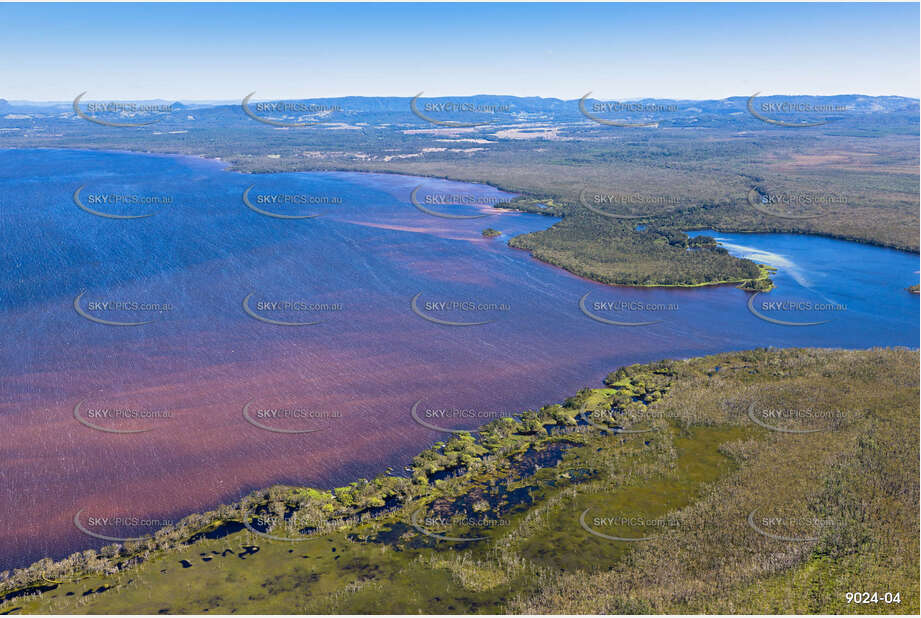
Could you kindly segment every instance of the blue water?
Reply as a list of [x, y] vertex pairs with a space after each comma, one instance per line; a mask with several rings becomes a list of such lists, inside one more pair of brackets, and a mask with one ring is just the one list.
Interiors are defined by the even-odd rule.
[[[777, 289], [757, 299], [805, 300], [846, 305], [846, 310], [820, 313], [830, 323], [790, 328], [759, 319], [747, 309], [749, 294], [733, 287], [641, 289], [596, 285], [506, 246], [507, 238], [552, 226], [555, 218], [483, 207], [509, 195], [486, 186], [404, 176], [330, 172], [252, 175], [229, 172], [221, 162], [193, 158], [62, 150], [0, 151], [0, 254], [5, 272], [0, 281], [0, 462], [0, 568], [100, 544], [74, 530], [74, 512], [175, 519], [278, 481], [330, 486], [406, 465], [420, 449], [449, 435], [420, 426], [410, 418], [411, 406], [462, 408], [510, 414], [561, 400], [625, 364], [767, 346], [866, 347], [919, 344], [918, 298], [904, 289], [919, 280], [917, 255], [809, 236], [714, 234], [731, 252], [778, 266]], [[82, 402], [173, 410], [175, 418], [146, 433], [123, 435], [95, 431], [74, 420], [75, 404]], [[250, 400], [342, 412], [318, 433], [285, 435], [256, 428], [242, 417], [242, 406]], [[83, 185], [83, 201], [107, 193], [171, 197], [169, 204], [94, 206], [106, 214], [154, 216], [125, 220], [98, 217], [77, 207], [72, 194]], [[263, 312], [277, 321], [318, 321], [314, 326], [282, 327], [251, 318], [241, 304], [250, 294], [254, 303], [280, 300], [339, 305], [337, 310]], [[254, 212], [243, 203], [242, 193], [253, 184], [252, 198], [285, 193], [340, 201], [262, 207], [279, 215], [321, 215], [310, 219], [278, 219]], [[446, 219], [421, 212], [409, 201], [412, 190], [421, 185], [419, 197], [464, 194], [475, 201], [430, 209], [449, 215], [491, 215], [480, 219]], [[657, 323], [639, 327], [614, 326], [589, 319], [578, 306], [587, 292], [587, 303], [639, 303], [664, 310], [597, 309], [606, 320]], [[166, 311], [91, 311], [91, 303], [111, 300], [169, 304]], [[80, 316], [72, 305], [82, 292], [78, 307], [111, 321], [150, 321], [138, 327], [106, 326]], [[460, 328], [433, 323], [410, 310], [415, 295], [427, 316], [447, 321], [488, 323]], [[489, 305], [484, 311], [440, 310], [433, 303], [458, 301]], [[817, 311], [768, 313], [786, 319], [816, 320]], [[472, 428], [483, 421], [472, 418], [446, 422], [452, 428]], [[486, 226], [502, 231], [501, 238], [483, 239]]]
[[804, 328], [821, 330], [832, 341], [822, 345], [859, 348], [874, 346], [905, 345], [918, 348], [918, 295], [906, 292], [906, 288], [918, 282], [919, 258], [916, 254], [823, 237], [788, 234], [735, 234], [704, 230], [688, 232], [690, 236], [708, 235], [714, 238], [733, 255], [778, 268], [772, 278], [777, 288], [757, 300], [767, 302], [773, 301], [841, 306], [845, 309], [765, 311], [767, 315], [788, 321], [811, 321], [830, 320], [826, 325]]

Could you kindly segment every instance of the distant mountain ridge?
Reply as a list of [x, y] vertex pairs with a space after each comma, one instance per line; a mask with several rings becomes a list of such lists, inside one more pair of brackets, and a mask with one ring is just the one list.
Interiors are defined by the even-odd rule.
[[[856, 111], [868, 112], [903, 111], [919, 106], [919, 99], [892, 95], [874, 96], [858, 94], [820, 95], [793, 95], [759, 94], [757, 102], [799, 104], [844, 105]], [[580, 98], [568, 99], [483, 94], [450, 96], [426, 96], [419, 97], [419, 104], [430, 103], [465, 102], [484, 105], [505, 105], [525, 111], [560, 111], [578, 104]], [[290, 98], [286, 99], [253, 98], [252, 103], [267, 102], [280, 102], [314, 104], [336, 104], [348, 111], [406, 111], [413, 96], [400, 97], [390, 96], [347, 96], [341, 97]], [[730, 108], [744, 108], [751, 95], [714, 99], [630, 98], [625, 99], [588, 97], [585, 104], [593, 103], [616, 102], [627, 104], [658, 105], [664, 106], [677, 105], [680, 109], [696, 107], [706, 111], [724, 111]], [[106, 99], [85, 97], [82, 102], [116, 102], [140, 104], [172, 105], [193, 109], [218, 109], [226, 107], [239, 107], [240, 102], [206, 102], [158, 99]], [[37, 101], [0, 99], [0, 111], [38, 112], [43, 111], [55, 112], [72, 109], [73, 101]]]
[[[622, 130], [656, 128], [706, 128], [732, 131], [779, 130], [779, 125], [815, 126], [826, 133], [868, 136], [888, 134], [917, 135], [919, 124], [919, 99], [896, 96], [874, 96], [851, 94], [824, 96], [802, 95], [735, 96], [724, 99], [699, 100], [648, 98], [627, 100], [573, 99], [487, 95], [436, 97], [417, 96], [395, 97], [356, 96], [294, 99], [259, 99], [256, 92], [252, 99], [221, 103], [171, 102], [164, 100], [116, 101], [83, 97], [79, 103], [86, 129], [91, 125], [86, 120], [125, 126], [156, 125], [150, 130], [167, 131], [250, 129], [256, 124], [278, 128], [315, 126], [333, 129], [410, 131], [461, 128], [481, 133], [489, 127], [522, 128], [544, 124], [570, 125], [570, 130]], [[46, 127], [51, 130], [76, 129], [73, 101], [56, 103], [1, 100], [0, 105], [0, 129], [7, 133]], [[111, 107], [91, 105], [112, 102], [124, 105]]]

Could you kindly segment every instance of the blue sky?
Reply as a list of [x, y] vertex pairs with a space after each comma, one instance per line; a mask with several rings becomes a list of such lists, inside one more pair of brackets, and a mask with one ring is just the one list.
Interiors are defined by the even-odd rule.
[[598, 98], [621, 99], [641, 97], [718, 98], [755, 93], [919, 95], [919, 4], [782, 4], [465, 4], [58, 4], [0, 4], [0, 98], [66, 102], [85, 90], [89, 99], [238, 100], [253, 90], [259, 99], [356, 95], [381, 96], [500, 94], [577, 98], [590, 91]]

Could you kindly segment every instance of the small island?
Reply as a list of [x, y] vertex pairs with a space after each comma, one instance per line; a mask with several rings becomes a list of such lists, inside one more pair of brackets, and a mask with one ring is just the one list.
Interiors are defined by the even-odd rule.
[[501, 232], [495, 229], [490, 227], [485, 229], [481, 232], [482, 236], [486, 238], [492, 238], [500, 236]]

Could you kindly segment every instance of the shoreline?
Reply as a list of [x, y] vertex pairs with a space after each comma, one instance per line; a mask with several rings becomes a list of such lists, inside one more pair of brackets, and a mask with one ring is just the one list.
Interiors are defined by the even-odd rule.
[[[736, 282], [715, 282], [711, 283], [705, 283], [690, 285], [678, 285], [670, 286], [650, 285], [648, 286], [634, 285], [603, 284], [626, 288], [635, 287], [645, 287], [649, 288], [660, 287], [703, 287], [715, 285], [730, 285]], [[192, 155], [158, 155], [154, 153], [154, 156], [179, 157], [191, 156], [198, 160], [204, 159], [208, 161], [218, 161], [226, 163], [218, 159], [213, 159]], [[369, 173], [373, 174], [377, 172], [364, 172], [344, 171], [341, 173], [364, 174]], [[555, 266], [542, 260], [537, 261], [549, 266]], [[67, 149], [79, 152], [83, 149]], [[127, 151], [128, 154], [138, 154], [132, 151]], [[405, 174], [396, 174], [399, 176], [410, 176]], [[579, 277], [569, 271], [566, 272], [572, 275]], [[478, 183], [484, 186], [492, 186], [482, 183]], [[303, 172], [306, 173], [318, 173], [316, 172]], [[120, 153], [126, 151], [115, 151]], [[247, 173], [245, 172], [234, 172], [237, 173]], [[587, 279], [589, 282], [594, 280]]]
[[[103, 593], [114, 587], [108, 598], [117, 598], [124, 585], [122, 576], [149, 567], [167, 573], [165, 559], [208, 555], [200, 552], [229, 545], [244, 550], [237, 558], [260, 552], [275, 554], [298, 546], [291, 541], [347, 539], [371, 551], [377, 546], [396, 545], [399, 551], [466, 551], [479, 541], [499, 541], [512, 524], [534, 510], [554, 505], [557, 494], [590, 495], [598, 474], [579, 475], [597, 449], [600, 462], [618, 449], [641, 449], [677, 431], [701, 449], [712, 440], [705, 431], [724, 432], [725, 440], [752, 438], [764, 431], [741, 418], [714, 417], [711, 422], [689, 415], [667, 415], [673, 405], [671, 391], [692, 388], [696, 377], [718, 371], [728, 380], [747, 378], [753, 363], [773, 367], [773, 358], [797, 365], [835, 357], [848, 368], [851, 356], [869, 364], [878, 356], [917, 355], [917, 350], [892, 347], [858, 351], [839, 348], [756, 349], [631, 365], [609, 372], [601, 388], [584, 388], [562, 402], [480, 425], [478, 439], [467, 432], [435, 444], [414, 457], [411, 476], [395, 476], [388, 470], [368, 481], [361, 479], [343, 487], [326, 489], [277, 484], [257, 490], [235, 502], [222, 504], [208, 512], [195, 512], [141, 540], [106, 546], [84, 562], [79, 551], [60, 561], [42, 559], [13, 570], [12, 578], [21, 580], [0, 592], [0, 607], [13, 603], [44, 603], [43, 595], [58, 589], [59, 593], [90, 579], [89, 594]], [[513, 485], [552, 487], [521, 511], [513, 499], [510, 505], [493, 507], [464, 520], [464, 498], [471, 489], [488, 480], [501, 483], [503, 496], [514, 495]], [[417, 521], [419, 512], [434, 510], [437, 520], [463, 529], [462, 537], [445, 537], [424, 527], [447, 525]], [[292, 517], [323, 504], [322, 515], [311, 517], [307, 528], [286, 524], [289, 509]], [[286, 518], [271, 515], [281, 503], [286, 509]], [[303, 545], [313, 558], [317, 545]], [[729, 471], [742, 464], [728, 459]], [[321, 574], [334, 567], [314, 566]], [[724, 484], [725, 472], [712, 479]], [[688, 495], [690, 505], [702, 500]], [[622, 424], [636, 429], [619, 432]], [[453, 504], [447, 512], [437, 505]], [[667, 517], [668, 508], [655, 516]], [[576, 457], [564, 461], [570, 450]], [[220, 540], [233, 534], [235, 541]], [[193, 565], [182, 559], [184, 569]], [[619, 420], [613, 413], [628, 415]]]
[[[26, 148], [17, 147], [0, 149], [10, 151], [44, 150], [98, 152], [170, 157], [186, 157], [220, 163], [226, 166], [226, 171], [243, 174], [323, 173], [346, 173], [392, 175], [414, 178], [426, 178], [486, 186], [519, 197], [540, 201], [546, 201], [523, 188], [519, 189], [504, 187], [497, 183], [449, 175], [410, 173], [400, 171], [363, 168], [332, 167], [289, 170], [246, 170], [222, 157], [206, 154], [101, 148], [78, 148], [35, 146]], [[921, 256], [921, 248], [916, 250], [866, 239], [828, 233], [811, 233], [799, 231], [766, 231], [708, 225], [686, 227], [686, 232], [707, 229], [722, 233], [747, 234], [786, 234], [830, 239], [856, 243]], [[612, 284], [596, 281], [603, 284], [625, 287], [697, 287], [709, 285], [720, 285], [728, 282], [718, 282], [699, 284], [645, 285]], [[561, 217], [550, 213], [538, 213], [520, 209], [510, 205], [502, 208], [523, 213]]]
[[[101, 554], [105, 548], [118, 546], [124, 548], [135, 545], [140, 546], [129, 550], [129, 555], [123, 556], [125, 568], [132, 568], [144, 563], [147, 559], [135, 560], [146, 551], [158, 551], [158, 556], [151, 556], [152, 560], [192, 545], [202, 536], [235, 522], [237, 518], [225, 516], [227, 509], [237, 509], [245, 514], [254, 509], [248, 503], [257, 495], [270, 493], [274, 487], [302, 490], [313, 496], [327, 496], [332, 499], [341, 491], [364, 481], [375, 483], [382, 479], [410, 481], [406, 476], [391, 474], [392, 466], [388, 466], [372, 479], [359, 478], [344, 486], [323, 488], [277, 483], [251, 490], [239, 500], [228, 502], [219, 502], [211, 510], [189, 512], [174, 522], [144, 535], [141, 540], [131, 539], [117, 540], [94, 551]], [[510, 460], [537, 446], [566, 441], [567, 433], [554, 435], [550, 431], [527, 433], [526, 412], [520, 412], [505, 417], [501, 417], [472, 429], [451, 435], [418, 452], [412, 462], [427, 454], [438, 453], [442, 444], [457, 441], [478, 441], [472, 434], [482, 434], [487, 427], [514, 424], [519, 427], [527, 438], [523, 444], [518, 444], [509, 452], [502, 452], [507, 443], [490, 450], [498, 457]], [[82, 553], [84, 549], [56, 561], [46, 556], [21, 567], [13, 567], [9, 570], [15, 575], [17, 571], [39, 568], [38, 576], [42, 580], [23, 586], [4, 591], [0, 581], [0, 605], [18, 597], [24, 591], [40, 588], [47, 584], [54, 586], [64, 583], [72, 583], [93, 576], [93, 573], [74, 573], [70, 582], [63, 582], [47, 578], [45, 574], [52, 566], [66, 562], [73, 556]], [[441, 474], [448, 473], [447, 479], [455, 478], [452, 473], [466, 468], [460, 460], [443, 462], [434, 469], [430, 468], [420, 485], [429, 488], [398, 505], [393, 505], [382, 511], [376, 511], [374, 506], [368, 508], [378, 517], [384, 517], [399, 509], [409, 507], [411, 503], [423, 501], [437, 493]], [[612, 369], [599, 387], [581, 387], [579, 393], [589, 390], [596, 392], [602, 391], [627, 392], [632, 396], [639, 393], [648, 394], [641, 383], [629, 379], [613, 382], [610, 377], [626, 369], [651, 370], [665, 361], [657, 361], [650, 363], [636, 363]], [[167, 549], [150, 549], [147, 544], [152, 544], [160, 537], [180, 528], [185, 520], [209, 515], [216, 514], [211, 520], [185, 533], [178, 546]], [[580, 427], [587, 432], [600, 428], [590, 421], [581, 422], [577, 419], [585, 410], [570, 409], [566, 414], [553, 416], [541, 415], [546, 425], [575, 430]], [[352, 518], [358, 517], [358, 523], [366, 520], [361, 518], [366, 508], [348, 517], [335, 521], [347, 526], [353, 523]], [[579, 395], [572, 395], [562, 402], [545, 404], [540, 410], [559, 408]], [[683, 362], [705, 357], [693, 357], [688, 359], [674, 359], [669, 362]], [[730, 351], [711, 356], [735, 355], [739, 352]], [[665, 390], [655, 390], [656, 398], [663, 397]], [[412, 480], [416, 483], [419, 479], [418, 471]]]
[[[36, 147], [34, 148], [11, 148], [3, 149], [12, 151], [35, 150], [87, 152], [97, 152], [180, 158], [188, 157], [200, 161], [214, 162], [221, 165], [224, 171], [241, 174], [312, 173], [344, 173], [394, 175], [408, 178], [433, 179], [484, 186], [513, 195], [511, 199], [502, 203], [502, 210], [556, 217], [561, 220], [565, 215], [535, 212], [514, 207], [514, 200], [520, 197], [541, 202], [540, 198], [534, 197], [525, 190], [514, 190], [491, 183], [447, 176], [408, 174], [403, 172], [384, 170], [332, 168], [283, 171], [259, 171], [242, 169], [238, 164], [232, 163], [222, 158], [205, 154], [167, 153], [133, 150], [98, 148], [62, 148]], [[761, 271], [760, 276], [754, 279], [740, 279], [705, 281], [700, 283], [662, 284], [642, 284], [614, 283], [579, 274], [561, 265], [544, 260], [534, 254], [534, 250], [522, 249], [528, 252], [531, 258], [537, 261], [563, 270], [571, 275], [599, 284], [615, 287], [644, 289], [665, 288], [684, 288], [691, 289], [703, 287], [730, 285], [748, 291], [755, 291], [754, 287], [746, 287], [746, 284], [767, 280], [769, 284], [767, 288], [758, 291], [768, 292], [775, 288], [766, 265], [756, 263]], [[907, 253], [916, 253], [905, 249], [871, 242], [825, 234], [806, 234], [799, 232], [763, 232], [747, 230], [736, 231], [709, 226], [703, 226], [698, 228], [690, 228], [684, 232], [705, 229], [726, 233], [783, 234], [787, 233], [855, 242]], [[505, 244], [511, 248], [519, 249], [508, 244], [517, 236], [509, 239]], [[555, 223], [546, 229], [552, 228]]]

